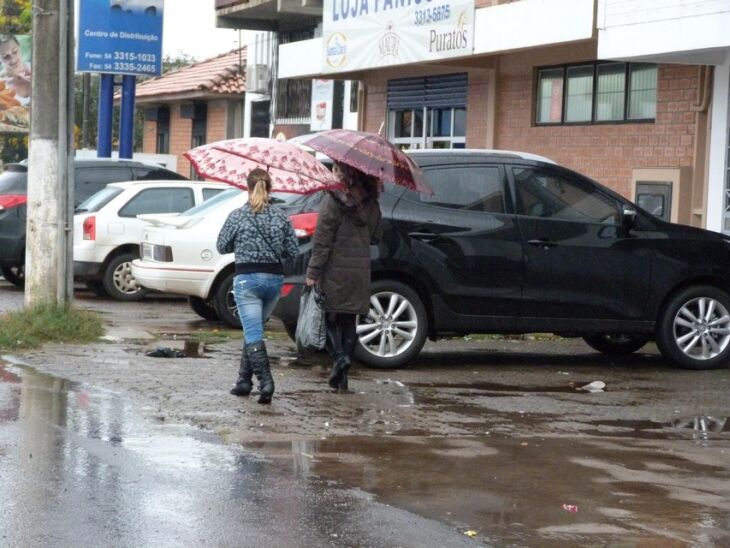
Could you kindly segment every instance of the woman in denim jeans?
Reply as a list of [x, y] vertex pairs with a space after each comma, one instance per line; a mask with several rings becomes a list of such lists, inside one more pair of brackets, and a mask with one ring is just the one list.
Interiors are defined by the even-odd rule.
[[259, 381], [259, 395], [258, 403], [267, 404], [271, 402], [274, 391], [274, 382], [270, 369], [269, 360], [263, 336], [263, 326], [279, 298], [283, 280], [283, 260], [294, 257], [299, 249], [292, 225], [283, 211], [269, 204], [271, 180], [267, 172], [261, 169], [253, 169], [248, 176], [249, 202], [231, 213], [221, 229], [217, 242], [217, 251], [222, 254], [234, 252], [236, 273], [233, 284], [234, 296], [244, 332], [244, 343], [237, 382], [230, 393], [237, 396], [248, 396], [252, 389], [252, 377], [254, 373]]

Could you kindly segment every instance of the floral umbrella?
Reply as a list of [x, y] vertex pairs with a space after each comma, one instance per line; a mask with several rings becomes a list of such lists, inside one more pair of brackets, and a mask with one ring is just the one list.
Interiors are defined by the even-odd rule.
[[244, 138], [216, 142], [200, 146], [183, 154], [192, 164], [196, 172], [206, 179], [224, 182], [243, 189], [247, 189], [246, 177], [255, 167], [267, 170], [272, 180], [272, 191], [305, 194], [325, 190], [342, 188], [341, 184], [329, 170], [302, 147], [290, 142], [259, 138]]
[[431, 195], [433, 191], [424, 182], [421, 170], [407, 154], [379, 135], [371, 133], [340, 129], [334, 129], [321, 132], [296, 140], [301, 144], [320, 152], [333, 159], [355, 168], [369, 175], [377, 177], [383, 181], [406, 187], [412, 190]]

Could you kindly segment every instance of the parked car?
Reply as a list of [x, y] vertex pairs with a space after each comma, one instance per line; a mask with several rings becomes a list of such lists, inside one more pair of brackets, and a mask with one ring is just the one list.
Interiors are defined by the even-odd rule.
[[136, 181], [132, 182], [111, 183], [79, 205], [74, 216], [74, 274], [76, 278], [84, 281], [88, 288], [99, 295], [107, 295], [117, 300], [127, 301], [138, 300], [147, 294], [148, 290], [138, 284], [131, 272], [131, 261], [139, 256], [139, 245], [145, 223], [136, 216], [148, 214], [176, 215], [231, 188], [223, 183], [184, 181]]
[[[605, 353], [626, 354], [639, 350], [647, 341], [655, 339], [663, 355], [684, 368], [707, 369], [725, 366], [730, 355], [730, 237], [721, 234], [662, 221], [595, 181], [540, 157], [528, 154], [496, 151], [442, 150], [411, 152], [435, 194], [429, 197], [387, 184], [381, 202], [385, 235], [378, 246], [372, 246], [372, 305], [369, 315], [358, 318], [358, 358], [368, 365], [389, 368], [403, 366], [417, 356], [427, 338], [476, 333], [514, 334], [540, 332], [582, 337], [590, 346]], [[296, 325], [299, 300], [311, 243], [304, 240], [296, 265], [298, 269], [289, 279], [274, 313], [292, 334]]]
[[[23, 285], [24, 279], [27, 189], [28, 185], [27, 162], [22, 162], [17, 164], [7, 164], [0, 177], [0, 269], [7, 280], [19, 286]], [[111, 182], [138, 180], [186, 180], [183, 176], [157, 165], [128, 160], [100, 159], [75, 159], [74, 164], [74, 205], [78, 205]]]
[[[248, 197], [247, 193], [236, 189], [230, 189], [207, 202], [171, 219], [149, 214], [141, 218], [150, 225], [142, 233], [140, 251], [141, 259], [132, 261], [132, 275], [145, 287], [165, 292], [187, 295], [190, 306], [202, 318], [210, 320], [222, 320], [235, 327], [240, 327], [240, 321], [233, 297], [232, 284], [235, 273], [235, 263], [233, 253], [221, 255], [216, 251], [216, 241], [221, 228], [230, 213], [245, 204]], [[312, 214], [296, 215], [304, 208], [311, 208], [310, 203], [320, 198], [274, 192], [272, 202], [282, 208], [290, 215], [298, 235], [303, 237], [310, 236], [314, 229]]]

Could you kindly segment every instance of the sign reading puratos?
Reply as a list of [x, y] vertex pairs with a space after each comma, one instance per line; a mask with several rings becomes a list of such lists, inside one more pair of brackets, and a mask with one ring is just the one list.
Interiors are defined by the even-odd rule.
[[474, 0], [324, 0], [323, 29], [324, 58], [323, 72], [340, 72], [472, 55], [473, 51], [474, 9]]

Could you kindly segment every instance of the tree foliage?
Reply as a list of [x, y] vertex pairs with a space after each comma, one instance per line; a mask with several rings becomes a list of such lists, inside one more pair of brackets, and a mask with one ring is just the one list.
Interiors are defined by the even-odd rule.
[[3, 8], [0, 12], [0, 32], [8, 34], [30, 34], [32, 25], [32, 0], [2, 0], [0, 4]]

